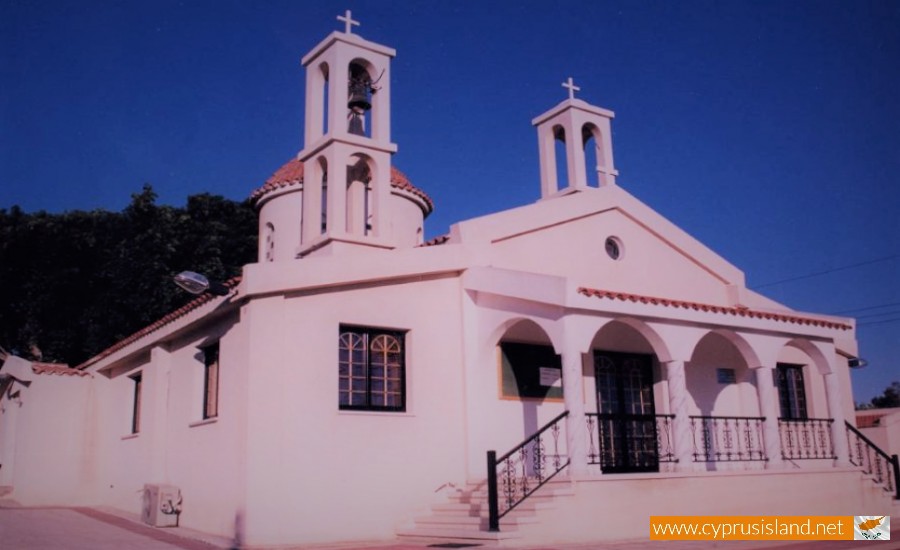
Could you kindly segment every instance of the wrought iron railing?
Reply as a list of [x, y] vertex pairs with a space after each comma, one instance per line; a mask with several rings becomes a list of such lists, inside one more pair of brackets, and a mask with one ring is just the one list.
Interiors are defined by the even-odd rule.
[[499, 531], [499, 520], [567, 466], [570, 461], [569, 457], [561, 451], [560, 439], [562, 432], [562, 421], [568, 414], [567, 410], [552, 420], [533, 435], [499, 458], [494, 451], [488, 451], [487, 455], [489, 531]]
[[594, 413], [585, 413], [587, 427], [588, 445], [587, 460], [589, 464], [599, 464], [603, 466], [615, 463], [617, 451], [614, 446], [609, 444], [614, 434], [626, 430], [631, 441], [630, 451], [634, 454], [653, 454], [655, 463], [676, 462], [672, 424], [675, 414], [639, 415], [630, 415], [623, 417], [611, 417]]
[[762, 461], [767, 460], [763, 436], [764, 417], [706, 416], [690, 416], [693, 444], [693, 462]]
[[827, 418], [792, 419], [778, 418], [779, 428], [783, 458], [792, 460], [817, 459], [831, 459], [835, 458], [834, 446], [832, 440], [832, 429], [833, 419]]
[[847, 430], [850, 462], [854, 465], [860, 467], [865, 474], [872, 476], [873, 480], [887, 491], [893, 493], [895, 499], [900, 499], [900, 461], [896, 454], [890, 456], [866, 437], [852, 425], [845, 422]]

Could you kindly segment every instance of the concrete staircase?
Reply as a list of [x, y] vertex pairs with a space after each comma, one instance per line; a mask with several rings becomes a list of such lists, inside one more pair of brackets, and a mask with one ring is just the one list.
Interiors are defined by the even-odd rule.
[[520, 527], [539, 523], [541, 511], [555, 507], [556, 500], [574, 495], [574, 488], [567, 478], [561, 476], [548, 482], [500, 520], [500, 532], [488, 532], [488, 510], [486, 481], [471, 482], [462, 488], [456, 488], [451, 491], [445, 501], [433, 504], [429, 512], [416, 518], [396, 531], [399, 538], [418, 538], [497, 542], [514, 539], [521, 537]]

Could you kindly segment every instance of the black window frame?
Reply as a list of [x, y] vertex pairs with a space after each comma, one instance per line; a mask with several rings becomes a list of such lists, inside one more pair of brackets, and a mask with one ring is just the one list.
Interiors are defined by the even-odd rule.
[[774, 372], [775, 378], [775, 383], [778, 393], [780, 419], [787, 420], [808, 420], [808, 401], [804, 373], [804, 366], [799, 364], [778, 363]]
[[[204, 385], [202, 419], [207, 420], [219, 417], [219, 396], [220, 376], [221, 372], [220, 365], [220, 347], [219, 342], [215, 342], [201, 348], [203, 354], [204, 366]], [[211, 383], [214, 374], [214, 387], [212, 391], [214, 398], [210, 403]]]
[[140, 433], [141, 414], [142, 394], [143, 380], [142, 371], [128, 377], [133, 381], [133, 397], [132, 410], [131, 433], [136, 435]]
[[[394, 329], [353, 325], [340, 325], [338, 337], [338, 409], [344, 411], [405, 412], [407, 402], [406, 379], [406, 341], [407, 331]], [[374, 404], [373, 379], [372, 371], [373, 359], [372, 342], [377, 338], [382, 336], [393, 337], [399, 344], [399, 405]], [[364, 363], [365, 379], [364, 402], [354, 404], [352, 386], [353, 382], [352, 369], [352, 359], [345, 356], [344, 337], [348, 333], [362, 338], [365, 343], [365, 356]], [[345, 377], [347, 381], [345, 390], [342, 381]], [[347, 374], [343, 372], [345, 363], [347, 367]], [[388, 383], [386, 374], [383, 383]]]

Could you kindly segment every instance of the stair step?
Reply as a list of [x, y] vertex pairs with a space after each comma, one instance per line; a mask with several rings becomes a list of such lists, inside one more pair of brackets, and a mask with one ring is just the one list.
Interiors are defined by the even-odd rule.
[[[472, 503], [450, 502], [446, 502], [431, 505], [431, 509], [434, 513], [464, 515], [487, 515], [488, 511], [488, 507], [487, 503]], [[537, 510], [551, 509], [556, 506], [551, 499], [542, 499], [534, 501], [527, 499], [509, 514], [528, 513], [534, 514]]]
[[[453, 525], [477, 527], [486, 529], [488, 524], [488, 520], [487, 516], [438, 515], [416, 517], [414, 521], [416, 525]], [[537, 523], [538, 519], [534, 516], [516, 516], [511, 513], [502, 519], [504, 525], [512, 526]]]
[[440, 538], [466, 540], [498, 541], [520, 538], [522, 535], [513, 529], [505, 527], [499, 532], [493, 532], [478, 530], [461, 529], [457, 528], [432, 526], [426, 527], [416, 526], [414, 527], [401, 529], [396, 532], [398, 537], [409, 537]]

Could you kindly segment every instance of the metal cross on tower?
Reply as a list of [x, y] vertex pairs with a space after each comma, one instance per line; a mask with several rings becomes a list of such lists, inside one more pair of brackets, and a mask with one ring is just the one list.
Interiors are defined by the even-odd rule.
[[351, 10], [348, 9], [343, 16], [337, 16], [337, 20], [341, 21], [345, 23], [345, 34], [352, 34], [352, 26], [359, 26], [360, 22], [352, 19]]
[[568, 88], [569, 98], [570, 100], [574, 98], [575, 91], [580, 91], [581, 88], [575, 85], [571, 76], [566, 82], [562, 83], [562, 87]]

